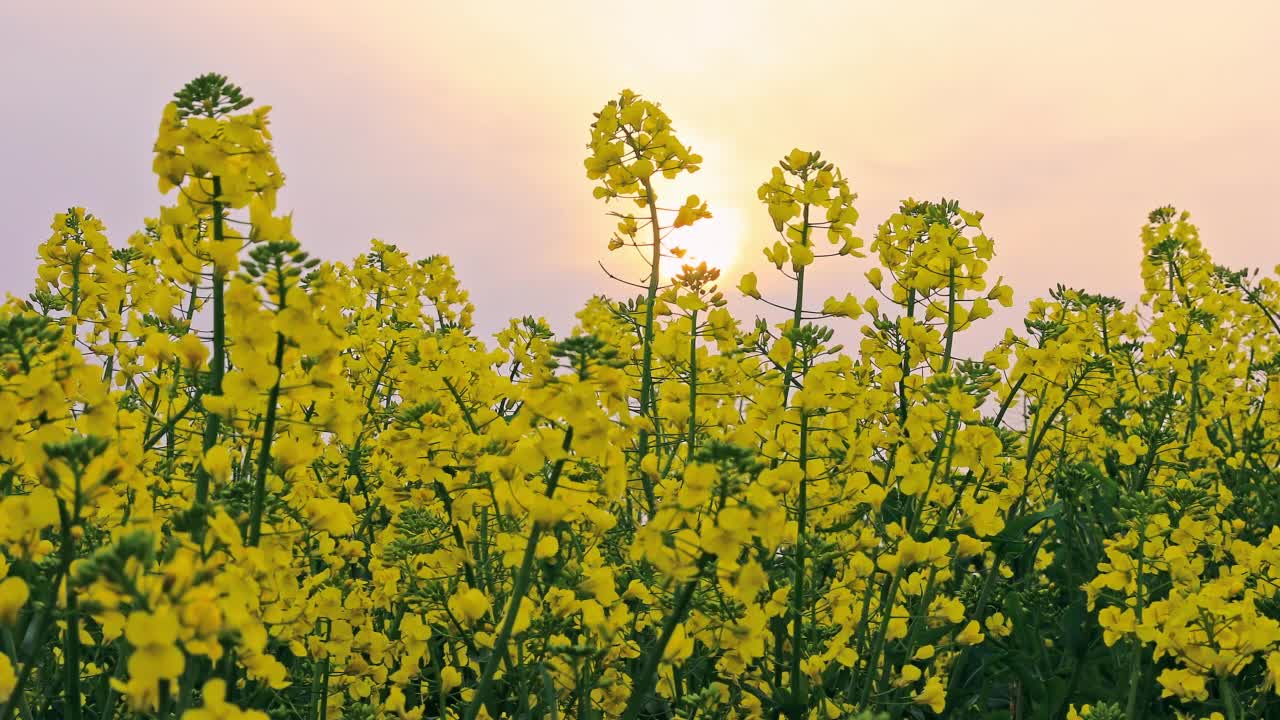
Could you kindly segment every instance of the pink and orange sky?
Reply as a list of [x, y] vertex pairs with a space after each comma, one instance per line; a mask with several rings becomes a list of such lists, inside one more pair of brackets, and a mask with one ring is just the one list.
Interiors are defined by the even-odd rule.
[[[1058, 282], [1131, 298], [1138, 293], [1139, 228], [1150, 208], [1170, 202], [1191, 211], [1219, 263], [1270, 268], [1280, 261], [1280, 236], [1269, 216], [1280, 195], [1280, 60], [1275, 41], [1280, 5], [1270, 2], [713, 2], [649, 0], [643, 3], [224, 0], [218, 3], [5, 1], [0, 6], [0, 243], [0, 293], [25, 294], [52, 214], [74, 203], [100, 215], [119, 244], [163, 203], [150, 172], [151, 146], [161, 107], [184, 81], [207, 70], [224, 73], [273, 110], [277, 152], [289, 179], [280, 205], [295, 212], [295, 230], [303, 245], [324, 258], [350, 259], [375, 236], [419, 254], [449, 254], [476, 302], [481, 329], [492, 332], [509, 316], [539, 312], [567, 331], [574, 311], [590, 293], [626, 294], [597, 268], [613, 225], [581, 170], [591, 113], [624, 86], [662, 102], [683, 138], [705, 157], [704, 169], [678, 187], [707, 198], [718, 218], [688, 244], [730, 264], [728, 286], [743, 272], [768, 267], [758, 249], [775, 235], [754, 191], [775, 161], [794, 146], [819, 150], [843, 168], [860, 196], [860, 234], [867, 238], [903, 197], [957, 197], [966, 208], [983, 210], [998, 252], [992, 271], [1011, 280], [1020, 305]], [[820, 266], [818, 292], [866, 294], [864, 260]], [[734, 300], [748, 314], [758, 307]]]

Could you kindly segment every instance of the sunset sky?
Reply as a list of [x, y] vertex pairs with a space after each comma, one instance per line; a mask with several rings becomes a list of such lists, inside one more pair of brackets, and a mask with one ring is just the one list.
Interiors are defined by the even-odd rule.
[[[1139, 228], [1150, 208], [1168, 203], [1190, 210], [1215, 258], [1224, 265], [1273, 267], [1280, 259], [1280, 234], [1269, 217], [1280, 195], [1280, 85], [1275, 37], [1280, 6], [1271, 2], [664, 2], [351, 2], [228, 0], [216, 3], [8, 1], [0, 7], [0, 243], [0, 293], [25, 294], [53, 213], [80, 204], [102, 217], [119, 244], [163, 203], [150, 170], [151, 147], [162, 107], [178, 87], [200, 72], [223, 72], [272, 110], [277, 152], [289, 179], [280, 206], [295, 211], [295, 230], [303, 245], [324, 258], [350, 259], [375, 236], [421, 255], [447, 253], [472, 292], [482, 330], [493, 331], [510, 315], [543, 314], [567, 332], [575, 309], [592, 292], [624, 293], [598, 269], [613, 225], [581, 168], [591, 114], [624, 87], [661, 102], [684, 140], [705, 157], [704, 169], [675, 189], [704, 196], [718, 217], [687, 244], [727, 264], [728, 283], [766, 264], [758, 249], [775, 235], [754, 190], [790, 148], [818, 149], [843, 168], [860, 197], [858, 234], [868, 238], [902, 198], [958, 198], [964, 207], [984, 211], [998, 254], [991, 270], [1012, 282], [1019, 305], [1059, 282], [1132, 298], [1138, 292]], [[865, 259], [819, 266], [818, 292], [866, 294]], [[750, 315], [757, 307], [735, 299], [735, 307]]]

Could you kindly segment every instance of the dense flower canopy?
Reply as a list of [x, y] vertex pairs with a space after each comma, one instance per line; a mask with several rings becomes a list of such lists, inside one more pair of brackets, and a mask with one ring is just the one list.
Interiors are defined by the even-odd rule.
[[[347, 264], [310, 259], [275, 204], [285, 178], [273, 155], [268, 113], [220, 75], [195, 79], [163, 110], [153, 165], [167, 204], [122, 246], [82, 207], [55, 216], [32, 294], [0, 306], [0, 717], [358, 718], [842, 718], [875, 711], [898, 717], [1047, 718], [1280, 718], [1280, 284], [1276, 276], [1215, 267], [1186, 213], [1160, 207], [1144, 225], [1141, 304], [1062, 287], [1030, 303], [1024, 323], [978, 359], [958, 356], [956, 337], [1015, 299], [991, 268], [997, 250], [978, 213], [951, 201], [908, 201], [863, 239], [850, 178], [818, 151], [793, 150], [763, 175], [758, 195], [779, 236], [762, 251], [794, 291], [788, 298], [765, 298], [753, 273], [736, 280], [741, 294], [788, 313], [785, 323], [741, 322], [727, 311], [719, 269], [677, 263], [680, 229], [716, 218], [698, 196], [664, 206], [662, 184], [701, 165], [657, 103], [625, 90], [594, 116], [584, 168], [598, 199], [623, 204], [609, 250], [637, 249], [648, 264], [635, 299], [590, 298], [570, 335], [557, 338], [540, 318], [518, 318], [490, 341], [473, 332], [471, 305], [446, 257], [416, 259], [382, 241]], [[866, 282], [840, 298], [806, 295], [805, 276], [869, 255]], [[840, 324], [860, 339], [854, 348], [832, 343]]]

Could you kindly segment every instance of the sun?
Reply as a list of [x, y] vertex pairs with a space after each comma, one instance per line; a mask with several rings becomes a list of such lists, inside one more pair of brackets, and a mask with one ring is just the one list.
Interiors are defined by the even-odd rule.
[[718, 268], [725, 274], [742, 260], [746, 225], [741, 211], [733, 207], [711, 207], [713, 215], [675, 233], [669, 242], [672, 246], [683, 248], [688, 252], [677, 264], [695, 265], [704, 261], [708, 266]]

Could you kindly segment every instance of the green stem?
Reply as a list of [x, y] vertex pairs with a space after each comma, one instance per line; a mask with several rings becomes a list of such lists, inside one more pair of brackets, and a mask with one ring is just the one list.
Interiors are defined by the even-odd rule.
[[690, 394], [689, 401], [689, 412], [687, 436], [687, 458], [692, 461], [696, 445], [696, 430], [697, 374], [698, 370], [697, 357], [697, 310], [692, 310], [690, 317], [690, 338], [689, 357], [690, 369], [689, 390]]
[[791, 667], [791, 698], [789, 716], [797, 720], [807, 715], [807, 704], [801, 670], [804, 640], [803, 631], [805, 568], [805, 545], [807, 541], [807, 443], [808, 415], [802, 410], [800, 421], [800, 439], [799, 462], [802, 473], [800, 481], [797, 514], [797, 535], [795, 551], [795, 571], [791, 604], [793, 628]]
[[[80, 647], [77, 599], [69, 572], [65, 577], [66, 609], [67, 613], [64, 637], [64, 681], [65, 685], [64, 716], [70, 720], [79, 720], [81, 715], [80, 672]], [[61, 521], [62, 549], [62, 565], [69, 568], [75, 557], [75, 542], [73, 538], [74, 519], [63, 501], [59, 499], [58, 508]]]
[[[796, 267], [796, 291], [791, 330], [795, 332], [799, 330], [803, 317], [803, 306], [805, 283], [805, 266]], [[789, 396], [794, 376], [795, 358], [794, 353], [787, 363], [784, 374], [783, 400], [785, 404]], [[801, 244], [808, 247], [810, 204], [805, 204], [803, 209], [801, 233]]]
[[1227, 676], [1219, 676], [1219, 686], [1222, 694], [1225, 713], [1228, 720], [1237, 720], [1238, 716], [1236, 710], [1236, 706], [1237, 702], [1232, 684]]
[[[793, 624], [790, 663], [791, 696], [787, 711], [789, 717], [796, 719], [801, 717], [805, 703], [801, 698], [803, 686], [800, 670], [803, 651], [803, 606], [805, 561], [804, 556], [805, 529], [807, 510], [807, 477], [802, 476], [799, 489], [797, 513], [797, 537], [795, 549], [795, 571], [790, 601], [790, 612]], [[798, 332], [802, 322], [805, 284], [805, 266], [797, 266], [796, 270], [796, 288], [791, 329], [793, 333]], [[796, 372], [796, 358], [793, 346], [792, 356], [788, 361], [784, 370], [783, 403], [787, 406]], [[800, 465], [803, 473], [807, 464], [807, 415], [801, 410], [800, 439]], [[808, 247], [810, 206], [806, 203], [803, 208], [800, 244]], [[785, 633], [785, 625], [778, 633], [778, 646], [781, 651], [781, 638]]]
[[[533, 523], [530, 535], [505, 613], [502, 626], [495, 641], [493, 653], [485, 664], [474, 696], [464, 715], [465, 720], [474, 720], [481, 706], [488, 702], [494, 675], [499, 664], [506, 658], [507, 649], [520, 606], [531, 582], [537, 544], [543, 529], [539, 524]], [[567, 458], [563, 457], [556, 461], [543, 494], [548, 498], [552, 497], [560, 479]], [[571, 427], [565, 431], [562, 450], [567, 453], [572, 443], [573, 431]]]
[[[18, 651], [13, 639], [12, 633], [6, 628], [0, 626], [0, 637], [2, 637], [4, 642], [4, 652], [17, 663]], [[21, 694], [15, 694], [11, 702], [18, 702], [20, 706], [19, 716], [29, 720], [34, 717], [25, 696]]]
[[[1125, 716], [1126, 720], [1140, 720], [1138, 709], [1138, 690], [1142, 668], [1142, 642], [1135, 636], [1133, 640], [1133, 654], [1131, 660], [1130, 674]], [[1144, 606], [1142, 590], [1143, 562], [1144, 558], [1141, 552], [1142, 546], [1140, 542], [1137, 569], [1135, 603], [1136, 624], [1141, 624]]]
[[[210, 364], [210, 396], [221, 396], [226, 359], [225, 318], [225, 304], [224, 300], [225, 278], [223, 271], [215, 266], [212, 279], [213, 325], [213, 346]], [[212, 208], [213, 212], [212, 231], [214, 241], [219, 242], [224, 239], [223, 208], [221, 201], [221, 180], [215, 175], [212, 179], [213, 189]], [[207, 416], [202, 445], [202, 450], [207, 453], [217, 442], [220, 431], [221, 415], [211, 411]], [[196, 471], [195, 505], [201, 507], [207, 504], [210, 478], [202, 463], [197, 463]], [[203, 540], [205, 521], [202, 515], [193, 533], [198, 543]]]
[[[109, 343], [112, 348], [112, 352], [108, 356], [104, 365], [102, 380], [110, 386], [120, 337], [120, 332], [115, 332], [110, 335]], [[116, 315], [118, 316], [122, 315], [125, 303], [122, 299], [118, 304]], [[121, 268], [122, 273], [127, 276], [128, 272], [128, 264], [126, 261]]]
[[[908, 413], [908, 401], [906, 383], [906, 379], [911, 373], [911, 368], [909, 363], [910, 351], [907, 341], [899, 336], [902, 340], [901, 376], [898, 382], [899, 408], [899, 420], [901, 425], [905, 426]], [[906, 305], [906, 318], [914, 319], [914, 314], [916, 299], [915, 290], [910, 288], [907, 292]]]
[[[32, 620], [38, 629], [35, 641], [26, 648], [33, 655], [23, 661], [21, 670], [8, 702], [0, 710], [0, 720], [8, 720], [24, 696], [24, 689], [34, 667], [37, 654], [43, 652], [51, 630], [56, 624], [52, 616], [57, 603], [57, 588], [68, 573], [69, 565], [63, 558], [54, 576], [44, 609], [40, 616]], [[16, 664], [18, 659], [14, 656], [13, 660]]]
[[285, 337], [278, 332], [275, 352], [274, 365], [277, 371], [277, 378], [270, 391], [263, 430], [263, 438], [257, 465], [247, 541], [249, 546], [255, 547], [259, 544], [261, 533], [261, 525], [265, 502], [267, 468], [271, 458], [271, 449], [276, 420], [285, 345]]
[[620, 720], [636, 720], [656, 682], [657, 671], [675, 629], [685, 618], [692, 602], [693, 595], [711, 556], [705, 554], [698, 560], [697, 573], [679, 591], [672, 612], [666, 619], [655, 645], [648, 649], [643, 666], [635, 679], [630, 697]]
[[[653, 391], [652, 364], [652, 343], [654, 331], [655, 305], [660, 279], [661, 249], [661, 229], [659, 224], [656, 194], [649, 179], [645, 178], [642, 182], [649, 212], [652, 237], [649, 280], [646, 294], [645, 321], [642, 342], [641, 390], [640, 411], [643, 417], [652, 418]], [[642, 469], [640, 473], [649, 515], [656, 511], [656, 497], [652, 482]], [[643, 462], [649, 451], [649, 427], [643, 427], [640, 431], [638, 465]]]
[[[100, 720], [111, 720], [114, 716], [114, 712], [118, 696], [111, 684], [111, 680], [107, 679], [104, 685]], [[119, 680], [122, 678], [126, 668], [126, 663], [118, 658], [113, 671], [112, 675], [114, 679]]]
[[944, 373], [949, 369], [953, 352], [953, 343], [956, 332], [955, 321], [956, 288], [955, 283], [955, 261], [951, 259], [949, 268], [947, 324], [944, 353], [941, 369]]
[[861, 698], [861, 703], [864, 707], [868, 704], [875, 682], [876, 672], [879, 667], [880, 658], [885, 646], [888, 628], [893, 616], [898, 586], [901, 579], [902, 569], [900, 565], [894, 572], [886, 593], [882, 598], [880, 609], [885, 614], [877, 631], [868, 660], [865, 682]]

